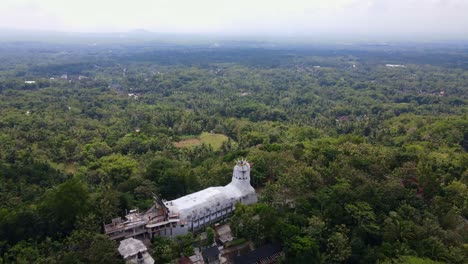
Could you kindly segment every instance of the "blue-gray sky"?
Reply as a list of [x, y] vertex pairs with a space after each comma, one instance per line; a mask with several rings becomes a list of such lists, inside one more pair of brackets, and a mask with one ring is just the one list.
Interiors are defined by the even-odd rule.
[[468, 0], [103, 0], [102, 0], [0, 0], [0, 28], [17, 29], [27, 29], [84, 32], [121, 32], [136, 29], [144, 29], [155, 32], [210, 34], [297, 36], [336, 35], [418, 37], [441, 39], [468, 39]]

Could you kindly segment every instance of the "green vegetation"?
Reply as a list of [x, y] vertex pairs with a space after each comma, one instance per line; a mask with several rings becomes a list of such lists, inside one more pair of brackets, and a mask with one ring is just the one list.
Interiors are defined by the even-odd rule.
[[246, 241], [247, 243], [246, 239], [242, 238], [238, 238], [236, 239], [235, 239], [226, 243], [225, 245], [228, 249], [228, 247], [232, 247], [240, 245], [245, 243]]
[[223, 145], [223, 143], [227, 142], [229, 139], [226, 135], [220, 134], [203, 132], [199, 137], [193, 138], [188, 138], [174, 143], [175, 147], [182, 148], [186, 147], [191, 148], [191, 147], [200, 146], [204, 144], [208, 146], [211, 146], [215, 151], [220, 149]]
[[[227, 184], [230, 180], [235, 159], [245, 156], [252, 164], [252, 185], [261, 191], [259, 203], [252, 206], [239, 206], [230, 222], [236, 241], [251, 240], [257, 247], [270, 242], [280, 242], [284, 249], [286, 263], [466, 263], [468, 238], [468, 68], [466, 47], [392, 46], [279, 47], [275, 49], [180, 47], [166, 48], [151, 44], [113, 45], [53, 45], [34, 43], [1, 43], [0, 48], [0, 263], [119, 263], [117, 244], [102, 235], [102, 224], [135, 208], [143, 210], [153, 205], [152, 192], [170, 200], [207, 187]], [[151, 249], [157, 263], [167, 263], [182, 255], [189, 255], [196, 238], [189, 235], [174, 239], [156, 238]], [[193, 139], [193, 135], [200, 135], [191, 147], [176, 147], [173, 143]], [[400, 68], [385, 67], [386, 63], [407, 65]]]

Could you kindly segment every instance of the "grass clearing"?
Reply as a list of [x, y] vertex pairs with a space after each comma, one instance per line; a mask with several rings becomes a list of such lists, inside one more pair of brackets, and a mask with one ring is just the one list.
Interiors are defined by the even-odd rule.
[[174, 145], [178, 148], [189, 148], [201, 145], [204, 143], [207, 145], [211, 145], [212, 146], [214, 150], [219, 150], [221, 147], [223, 142], [227, 141], [228, 139], [227, 135], [221, 134], [213, 134], [205, 132], [204, 131], [201, 135], [196, 138], [191, 138], [179, 141], [174, 143]]

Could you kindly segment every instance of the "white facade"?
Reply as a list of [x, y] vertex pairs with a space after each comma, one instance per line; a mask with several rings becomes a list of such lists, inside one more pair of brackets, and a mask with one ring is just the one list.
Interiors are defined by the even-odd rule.
[[221, 208], [233, 205], [238, 202], [245, 204], [252, 204], [258, 201], [254, 188], [250, 184], [250, 164], [243, 160], [242, 161], [238, 161], [234, 168], [231, 183], [223, 187], [211, 187], [182, 197], [171, 201], [165, 202], [166, 207], [169, 209], [170, 214], [178, 214], [181, 221], [193, 220], [200, 216], [205, 215], [209, 212], [214, 212]]
[[232, 182], [227, 185], [222, 187], [211, 187], [179, 198], [171, 201], [162, 202], [158, 201], [146, 213], [142, 214], [132, 211], [126, 217], [124, 222], [121, 218], [113, 219], [111, 224], [105, 225], [105, 231], [111, 239], [118, 239], [132, 237], [152, 237], [157, 236], [172, 237], [186, 234], [216, 223], [224, 221], [234, 212], [236, 203], [240, 203], [248, 205], [258, 201], [254, 188], [250, 184], [250, 164], [244, 160], [240, 160], [236, 164], [233, 170]]
[[165, 202], [165, 205], [168, 209], [170, 215], [177, 215], [180, 221], [177, 226], [182, 230], [176, 230], [177, 233], [181, 232], [182, 235], [190, 230], [195, 230], [215, 222], [231, 214], [235, 208], [235, 204], [239, 202], [243, 204], [252, 204], [258, 201], [254, 188], [250, 185], [250, 164], [244, 160], [238, 161], [233, 170], [232, 182], [223, 187], [211, 187], [182, 197], [174, 200]]

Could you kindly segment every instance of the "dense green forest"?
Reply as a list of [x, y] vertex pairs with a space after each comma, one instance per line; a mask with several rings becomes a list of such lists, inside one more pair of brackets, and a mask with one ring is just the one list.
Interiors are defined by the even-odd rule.
[[[132, 208], [146, 209], [152, 205], [152, 191], [169, 200], [211, 186], [224, 185], [230, 181], [235, 158], [246, 157], [252, 164], [252, 184], [258, 191], [261, 202], [252, 206], [240, 206], [230, 221], [235, 235], [251, 241], [258, 246], [270, 242], [280, 242], [284, 250], [284, 263], [467, 263], [468, 256], [468, 48], [461, 46], [364, 45], [342, 46], [278, 46], [274, 48], [233, 46], [217, 48], [194, 46], [151, 44], [55, 44], [18, 42], [0, 44], [0, 263], [121, 263], [116, 244], [103, 235], [102, 224]], [[150, 250], [157, 263], [171, 262], [184, 254], [194, 238], [190, 236], [173, 240], [159, 239]], [[205, 133], [224, 134], [228, 139], [219, 147], [203, 144], [191, 147], [177, 147], [174, 143]]]

